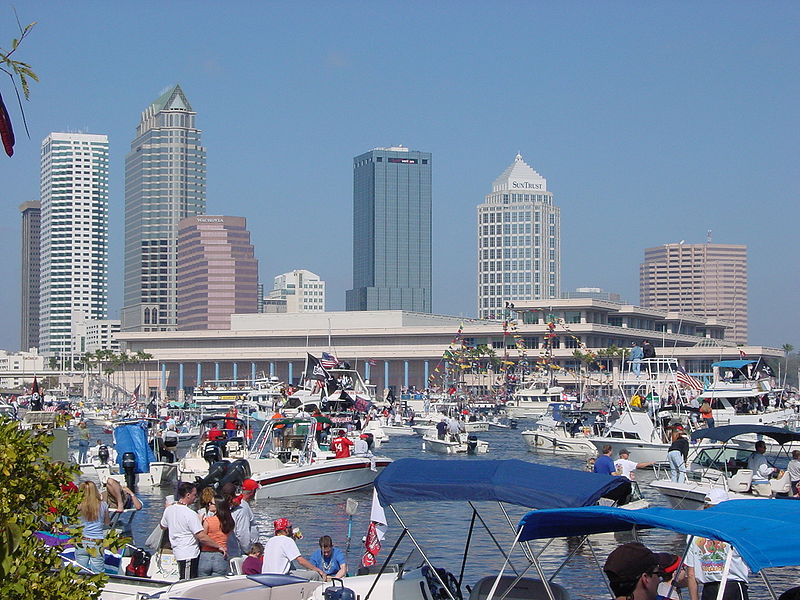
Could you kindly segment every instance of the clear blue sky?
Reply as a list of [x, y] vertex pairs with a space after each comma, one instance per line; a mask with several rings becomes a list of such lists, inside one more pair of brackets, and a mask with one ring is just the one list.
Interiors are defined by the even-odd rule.
[[[32, 138], [26, 139], [8, 82], [0, 78], [0, 87], [17, 127], [17, 152], [12, 160], [1, 155], [0, 276], [3, 284], [0, 348], [19, 347], [19, 203], [38, 198], [40, 141], [52, 130], [108, 134], [111, 147], [110, 209], [111, 221], [110, 317], [117, 319], [121, 302], [124, 163], [141, 111], [167, 87], [179, 82], [196, 111], [208, 155], [208, 213], [246, 216], [260, 262], [261, 279], [270, 287], [273, 276], [294, 268], [309, 268], [328, 281], [328, 309], [340, 310], [352, 281], [352, 157], [372, 148], [398, 144], [433, 153], [434, 313], [475, 316], [476, 244], [475, 208], [518, 151], [544, 177], [562, 210], [562, 268], [564, 289], [590, 285], [618, 292], [629, 302], [638, 303], [638, 269], [645, 247], [680, 241], [702, 242], [710, 228], [715, 242], [749, 245], [750, 343], [800, 345], [798, 222], [798, 133], [800, 129], [800, 4], [796, 2], [334, 2], [75, 2], [17, 3], [21, 23], [39, 22], [18, 53], [41, 77], [25, 107]], [[0, 45], [6, 48], [16, 33], [11, 3], [0, 6]]]

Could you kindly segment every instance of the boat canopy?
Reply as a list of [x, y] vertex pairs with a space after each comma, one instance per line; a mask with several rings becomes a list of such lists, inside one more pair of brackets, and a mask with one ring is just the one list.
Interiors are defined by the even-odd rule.
[[794, 536], [786, 535], [786, 531], [794, 531], [800, 519], [800, 502], [786, 499], [756, 500], [743, 499], [728, 501], [704, 510], [680, 510], [658, 507], [634, 510], [598, 506], [532, 511], [523, 516], [518, 526], [521, 531], [519, 541], [547, 538], [581, 536], [596, 533], [630, 530], [635, 526], [646, 528], [662, 528], [680, 533], [724, 541], [733, 545], [751, 570], [757, 572], [764, 568], [800, 565], [800, 548]]
[[403, 501], [498, 501], [530, 508], [576, 507], [594, 504], [602, 497], [618, 501], [630, 494], [631, 484], [626, 478], [525, 462], [520, 460], [476, 460], [460, 461], [405, 458], [393, 462], [379, 474], [374, 483], [381, 505], [385, 507]]
[[692, 440], [705, 439], [709, 439], [714, 441], [725, 442], [737, 436], [748, 434], [755, 434], [768, 437], [782, 445], [788, 442], [795, 441], [800, 442], [800, 433], [794, 432], [784, 428], [765, 425], [744, 424], [740, 425], [725, 425], [711, 428], [699, 429], [691, 433]]
[[752, 360], [746, 360], [740, 359], [738, 360], [725, 360], [712, 363], [711, 367], [728, 368], [733, 368], [740, 369], [744, 367], [749, 364], [754, 364], [758, 361]]

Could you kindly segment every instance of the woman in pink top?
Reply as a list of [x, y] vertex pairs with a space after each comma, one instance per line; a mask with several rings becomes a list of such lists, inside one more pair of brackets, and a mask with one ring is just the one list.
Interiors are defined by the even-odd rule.
[[225, 576], [228, 572], [227, 545], [228, 534], [234, 530], [234, 521], [230, 511], [229, 501], [222, 496], [217, 495], [208, 506], [209, 513], [203, 521], [203, 527], [206, 534], [221, 547], [225, 549], [225, 553], [220, 553], [218, 549], [205, 546], [201, 546], [198, 568], [198, 576]]

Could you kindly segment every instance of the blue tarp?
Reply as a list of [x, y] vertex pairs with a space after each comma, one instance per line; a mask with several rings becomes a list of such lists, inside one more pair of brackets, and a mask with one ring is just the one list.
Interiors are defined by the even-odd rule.
[[516, 460], [430, 460], [406, 458], [395, 461], [386, 467], [375, 480], [375, 486], [381, 505], [385, 507], [401, 501], [498, 501], [531, 508], [548, 508], [594, 505], [601, 496], [617, 500], [630, 494], [630, 482], [625, 478], [537, 464]]
[[711, 428], [699, 429], [691, 433], [691, 439], [696, 440], [705, 438], [715, 441], [725, 442], [739, 435], [751, 434], [755, 434], [773, 439], [782, 445], [791, 441], [800, 441], [800, 434], [786, 429], [772, 426], [762, 425], [725, 425]]
[[117, 462], [122, 473], [122, 462], [124, 453], [129, 452], [133, 452], [136, 456], [136, 462], [137, 466], [136, 473], [145, 473], [149, 472], [149, 464], [156, 461], [153, 451], [148, 444], [147, 438], [146, 423], [132, 423], [119, 425], [115, 427], [114, 431], [115, 447], [117, 454]]
[[732, 500], [704, 510], [678, 510], [659, 507], [635, 510], [596, 506], [566, 509], [531, 511], [521, 519], [518, 528], [523, 529], [519, 541], [547, 538], [580, 536], [595, 533], [629, 530], [634, 526], [662, 528], [680, 533], [726, 541], [734, 546], [752, 571], [756, 572], [764, 568], [800, 565], [800, 547], [794, 534], [800, 525], [800, 501], [772, 499], [755, 500]]
[[725, 360], [717, 362], [712, 364], [712, 367], [729, 368], [733, 368], [740, 369], [749, 364], [754, 364], [757, 362], [754, 360], [743, 360]]

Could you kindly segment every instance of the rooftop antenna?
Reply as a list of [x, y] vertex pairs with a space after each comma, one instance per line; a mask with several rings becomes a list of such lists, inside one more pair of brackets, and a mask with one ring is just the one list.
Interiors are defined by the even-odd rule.
[[712, 243], [712, 230], [710, 229], [708, 229], [706, 235], [706, 243], [708, 244]]

